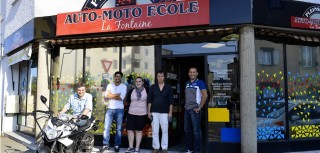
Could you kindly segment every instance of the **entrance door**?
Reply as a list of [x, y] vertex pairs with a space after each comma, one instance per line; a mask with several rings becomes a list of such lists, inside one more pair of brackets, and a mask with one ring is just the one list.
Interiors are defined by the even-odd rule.
[[19, 131], [29, 134], [33, 135], [35, 130], [35, 123], [34, 118], [32, 115], [32, 110], [33, 112], [35, 107], [36, 93], [36, 89], [37, 83], [36, 85], [37, 74], [37, 61], [29, 60], [20, 63], [19, 87], [19, 104], [20, 102], [19, 108], [18, 121], [18, 125]]
[[[166, 82], [172, 86], [174, 93], [174, 103], [173, 116], [174, 118], [170, 126], [169, 142], [171, 147], [180, 146], [181, 150], [185, 148], [184, 143], [184, 128], [183, 130], [184, 122], [184, 110], [185, 96], [184, 89], [186, 81], [189, 79], [188, 73], [189, 67], [198, 67], [198, 78], [205, 81], [210, 99], [208, 99], [202, 113], [202, 118], [201, 123], [203, 139], [203, 144], [202, 148], [208, 152], [238, 152], [240, 149], [240, 118], [239, 99], [240, 101], [239, 92], [240, 87], [239, 66], [238, 54], [227, 54], [225, 55], [212, 55], [179, 57], [179, 56], [164, 57], [162, 60], [162, 67], [167, 73], [167, 78]], [[212, 114], [215, 114], [215, 118], [211, 120]], [[221, 114], [220, 111], [225, 112]]]
[[[169, 142], [170, 147], [174, 147], [177, 150], [182, 150], [185, 148], [184, 141], [184, 115], [185, 93], [184, 95], [186, 81], [189, 79], [188, 72], [190, 67], [197, 67], [199, 73], [198, 78], [202, 80], [206, 80], [206, 73], [205, 56], [194, 56], [190, 57], [164, 57], [162, 60], [162, 69], [167, 72], [167, 77], [166, 82], [170, 84], [172, 87], [174, 94], [173, 115], [172, 122], [169, 127]], [[206, 127], [205, 124], [206, 119], [202, 119], [203, 125], [202, 127]], [[203, 134], [206, 135], [206, 129], [202, 129]], [[205, 118], [205, 114], [201, 117]]]

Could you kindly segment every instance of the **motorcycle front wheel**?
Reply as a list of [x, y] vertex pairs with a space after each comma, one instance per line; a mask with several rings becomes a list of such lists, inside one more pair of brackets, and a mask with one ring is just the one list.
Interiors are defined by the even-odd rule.
[[94, 143], [94, 135], [92, 133], [86, 132], [82, 139], [80, 144], [81, 144], [78, 152], [81, 153], [91, 153], [93, 149]]
[[59, 152], [62, 153], [74, 153], [74, 152], [73, 148], [68, 148], [61, 143], [59, 143]]
[[36, 153], [49, 153], [50, 151], [50, 147], [44, 145], [42, 146], [36, 150]]

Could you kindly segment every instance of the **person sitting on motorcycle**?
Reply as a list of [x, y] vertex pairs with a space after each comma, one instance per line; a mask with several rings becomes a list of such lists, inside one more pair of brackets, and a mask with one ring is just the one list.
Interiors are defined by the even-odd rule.
[[[84, 84], [79, 84], [77, 87], [77, 93], [72, 95], [71, 94], [67, 103], [63, 108], [58, 114], [58, 116], [59, 116], [64, 113], [70, 109], [74, 110], [72, 115], [76, 116], [76, 118], [80, 119], [81, 116], [84, 115], [88, 116], [90, 120], [91, 116], [92, 110], [92, 95], [88, 93], [86, 93], [86, 88]], [[78, 125], [83, 126], [86, 122], [80, 120], [78, 123]]]

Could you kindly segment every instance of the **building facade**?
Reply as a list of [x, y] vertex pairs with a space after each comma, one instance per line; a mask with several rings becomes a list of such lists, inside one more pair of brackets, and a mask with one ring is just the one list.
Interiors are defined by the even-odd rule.
[[[133, 84], [132, 79], [138, 76], [145, 78], [150, 85], [155, 82], [155, 71], [162, 69], [168, 73], [166, 81], [172, 86], [174, 93], [174, 100], [173, 118], [169, 128], [169, 142], [171, 147], [184, 142], [183, 137], [184, 87], [187, 80], [189, 67], [196, 66], [199, 71], [199, 78], [205, 81], [210, 95], [202, 114], [203, 152], [279, 152], [316, 149], [319, 142], [320, 109], [318, 85], [320, 81], [319, 65], [320, 55], [319, 45], [320, 27], [320, 5], [311, 2], [275, 0], [244, 0], [240, 2], [236, 0], [221, 1], [217, 0], [167, 0], [163, 1], [145, 0], [123, 1], [106, 0], [96, 1], [92, 0], [46, 1], [4, 0], [1, 5], [3, 41], [3, 55], [1, 59], [1, 75], [2, 79], [1, 100], [2, 125], [1, 132], [19, 131], [36, 136], [39, 132], [31, 112], [36, 109], [59, 111], [68, 100], [69, 95], [75, 92], [75, 85], [80, 82], [86, 83], [87, 91], [93, 95], [93, 115], [102, 121], [106, 110], [104, 98], [106, 87], [113, 79], [114, 72], [121, 71], [125, 74], [122, 81], [129, 87]], [[143, 129], [144, 141], [141, 147], [150, 148], [152, 136], [150, 123]], [[96, 141], [100, 141], [103, 128], [101, 123], [100, 130], [96, 131]], [[40, 100], [40, 94], [49, 97], [49, 103], [43, 104]], [[123, 124], [123, 136], [126, 141], [125, 123]]]

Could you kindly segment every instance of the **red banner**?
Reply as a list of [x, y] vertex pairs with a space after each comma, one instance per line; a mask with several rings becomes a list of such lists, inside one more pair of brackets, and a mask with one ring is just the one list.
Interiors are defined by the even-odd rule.
[[297, 17], [291, 16], [291, 27], [303, 28], [310, 29], [320, 29], [320, 19], [315, 19], [303, 17]]
[[205, 25], [209, 25], [209, 0], [186, 0], [184, 1], [161, 3], [142, 5], [126, 6], [113, 8], [93, 10], [59, 14], [57, 16], [57, 29], [56, 36], [79, 34], [97, 33], [106, 32], [149, 29], [157, 28], [174, 27], [182, 26]]

